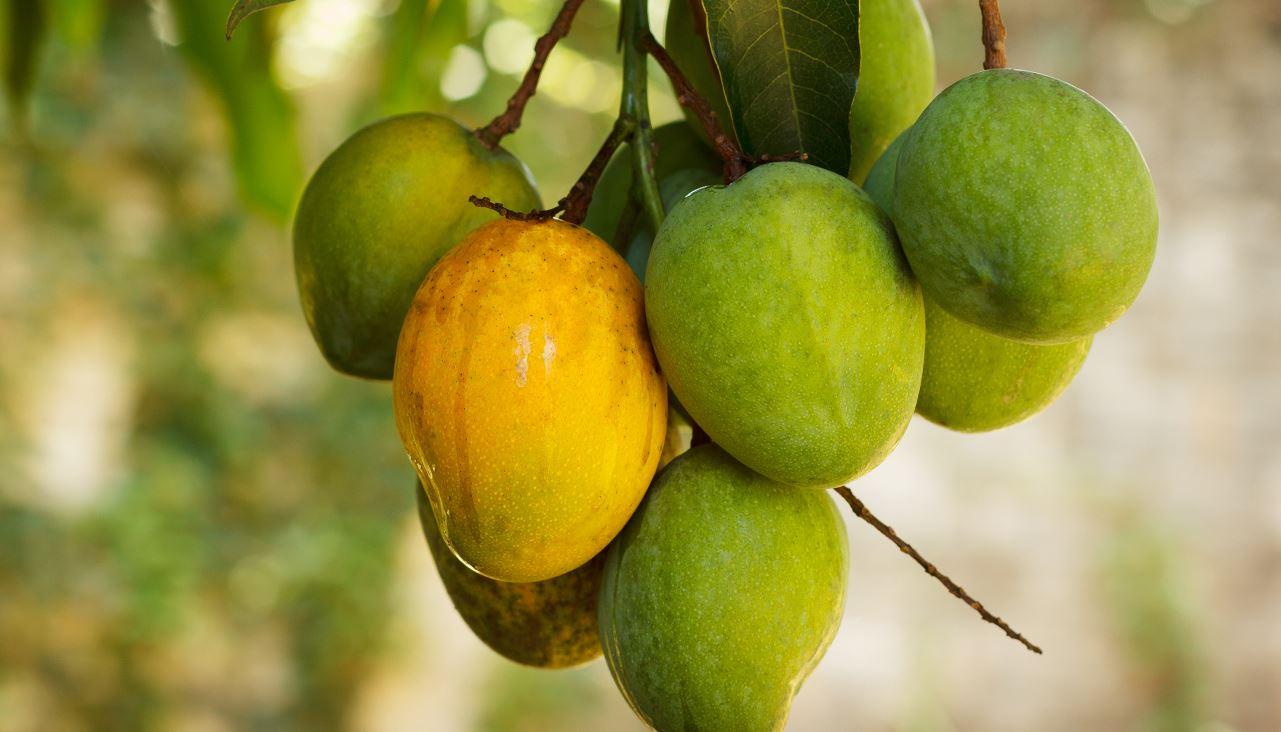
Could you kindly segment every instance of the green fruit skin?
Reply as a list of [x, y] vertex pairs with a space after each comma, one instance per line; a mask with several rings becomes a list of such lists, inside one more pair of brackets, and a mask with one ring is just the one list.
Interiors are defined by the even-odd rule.
[[542, 668], [564, 668], [586, 663], [601, 655], [598, 630], [597, 612], [604, 562], [603, 553], [581, 567], [553, 579], [530, 583], [508, 583], [490, 579], [471, 570], [452, 553], [441, 537], [436, 520], [424, 490], [420, 483], [416, 488], [419, 519], [440, 577], [457, 611], [478, 638], [497, 653], [517, 663]]
[[[999, 337], [952, 317], [927, 296], [925, 300], [926, 335], [924, 368], [916, 412], [938, 425], [962, 432], [979, 432], [997, 429], [1017, 423], [1039, 412], [1055, 400], [1066, 388], [1083, 364], [1092, 342], [1092, 336], [1062, 344], [1042, 345], [1028, 344]], [[866, 191], [880, 205], [891, 213], [897, 156], [905, 137], [900, 135], [875, 165], [868, 178]]]
[[[666, 19], [664, 42], [669, 54], [697, 92], [708, 102], [726, 135], [734, 136], [733, 121], [729, 111], [719, 71], [710, 50], [705, 32], [700, 33], [696, 28], [690, 6], [690, 0], [670, 0]], [[698, 117], [682, 105], [682, 110], [688, 123], [699, 139], [706, 145], [712, 144]]]
[[1063, 344], [1035, 345], [1001, 338], [954, 318], [927, 298], [925, 302], [926, 332], [925, 359], [921, 389], [916, 408], [917, 413], [934, 423], [959, 432], [978, 432], [994, 430], [1020, 422], [1043, 410], [1065, 390], [1083, 364], [1093, 340], [1092, 336]]
[[850, 179], [861, 185], [873, 164], [891, 142], [914, 122], [933, 97], [935, 84], [935, 54], [929, 27], [918, 0], [863, 0], [860, 4], [860, 66], [858, 84], [850, 113], [851, 156]]
[[541, 202], [525, 167], [504, 150], [488, 151], [468, 129], [445, 117], [422, 113], [388, 118], [361, 129], [330, 154], [307, 184], [297, 211], [293, 233], [296, 276], [304, 312], [315, 339], [326, 359], [339, 372], [371, 379], [390, 379], [400, 327], [416, 290], [433, 264], [468, 232], [496, 216], [494, 212], [471, 205], [469, 195], [486, 196], [519, 211], [539, 207]]
[[1154, 183], [1130, 132], [1100, 103], [1068, 83], [1026, 71], [999, 69], [972, 74], [940, 94], [913, 126], [900, 152], [894, 189], [894, 217], [905, 252], [926, 294], [952, 315], [998, 335], [1033, 343], [1063, 343], [1093, 334], [1119, 318], [1138, 295], [1155, 256], [1158, 222]]
[[731, 455], [762, 475], [787, 485], [828, 487], [854, 479], [879, 463], [897, 443], [910, 420], [919, 388], [924, 348], [924, 319], [920, 292], [897, 245], [891, 223], [859, 188], [841, 176], [801, 163], [775, 163], [755, 169], [729, 187], [709, 187], [693, 193], [672, 210], [656, 236], [647, 271], [646, 311], [654, 348], [670, 386], [692, 418]]
[[894, 218], [893, 198], [896, 179], [897, 163], [902, 146], [908, 136], [908, 131], [904, 131], [891, 143], [877, 160], [871, 169], [863, 186], [864, 190], [881, 209], [892, 219]]
[[743, 731], [783, 729], [793, 696], [830, 645], [842, 618], [848, 571], [848, 549], [844, 526], [835, 505], [825, 492], [792, 490], [753, 473], [713, 445], [703, 445], [680, 456], [659, 475], [644, 502], [607, 553], [599, 613], [602, 643], [609, 668], [625, 698], [642, 720], [657, 730]]
[[[624, 144], [613, 157], [599, 180], [583, 225], [623, 254], [636, 275], [643, 282], [654, 231], [647, 217], [638, 214], [630, 228], [630, 235], [619, 240], [619, 225], [629, 201], [633, 169], [631, 147]], [[692, 191], [705, 186], [719, 184], [723, 181], [722, 162], [700, 139], [686, 122], [672, 122], [654, 129], [653, 138], [658, 152], [654, 169], [664, 207], [668, 211]]]

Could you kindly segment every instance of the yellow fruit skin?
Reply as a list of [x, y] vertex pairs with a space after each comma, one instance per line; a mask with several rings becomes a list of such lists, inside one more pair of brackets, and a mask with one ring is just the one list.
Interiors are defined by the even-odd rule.
[[399, 340], [393, 384], [396, 421], [403, 444], [422, 481], [445, 542], [464, 563], [484, 575], [507, 582], [536, 582], [563, 574], [591, 560], [620, 531], [641, 500], [662, 452], [666, 429], [667, 393], [648, 339], [640, 283], [617, 252], [585, 229], [558, 221], [536, 223], [498, 220], [473, 231], [435, 266], [415, 296]]

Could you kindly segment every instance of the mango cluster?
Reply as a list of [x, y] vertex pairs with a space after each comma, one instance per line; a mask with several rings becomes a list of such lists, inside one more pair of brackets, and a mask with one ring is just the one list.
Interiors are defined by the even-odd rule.
[[[933, 99], [934, 65], [929, 31], [916, 0], [863, 0], [861, 31], [863, 69], [851, 114], [852, 164], [847, 177], [796, 161], [759, 166], [727, 186], [704, 134], [683, 121], [657, 128], [657, 178], [668, 216], [658, 229], [630, 214], [631, 157], [621, 150], [605, 171], [583, 227], [554, 220], [507, 220], [467, 202], [471, 194], [499, 200], [514, 209], [536, 208], [541, 200], [524, 165], [447, 118], [423, 113], [384, 120], [356, 133], [325, 160], [303, 194], [294, 229], [296, 269], [304, 311], [323, 354], [339, 372], [392, 382], [397, 429], [415, 471], [419, 518], [445, 587], [464, 620], [482, 641], [512, 661], [545, 668], [573, 667], [603, 654], [623, 696], [641, 719], [658, 730], [774, 730], [785, 725], [792, 699], [830, 644], [843, 614], [849, 563], [844, 524], [826, 490], [875, 469], [897, 445], [914, 413], [957, 431], [987, 431], [1022, 421], [1052, 403], [1080, 369], [1095, 333], [1117, 319], [1136, 298], [1153, 260], [1158, 217], [1151, 177], [1129, 132], [1102, 104], [1062, 81], [1020, 70], [991, 70], [968, 76]], [[712, 103], [724, 109], [724, 94], [683, 0], [674, 0], [669, 16], [668, 45]], [[690, 449], [696, 432], [710, 441]]]

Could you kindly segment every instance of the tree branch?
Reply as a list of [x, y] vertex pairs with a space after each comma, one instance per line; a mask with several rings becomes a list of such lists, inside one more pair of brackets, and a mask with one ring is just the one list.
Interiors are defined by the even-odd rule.
[[490, 150], [496, 149], [503, 136], [513, 132], [519, 127], [525, 106], [536, 92], [540, 77], [549, 55], [557, 43], [569, 33], [575, 15], [584, 0], [565, 0], [549, 31], [536, 41], [534, 58], [517, 89], [509, 99], [505, 111], [485, 126], [476, 130], [475, 135]]
[[1006, 68], [1007, 63], [1005, 48], [1006, 30], [1002, 21], [999, 5], [999, 0], [979, 0], [982, 17], [982, 38], [985, 51], [984, 69]]
[[1009, 637], [1017, 641], [1029, 650], [1037, 654], [1042, 654], [1042, 649], [1011, 628], [1005, 621], [990, 612], [962, 588], [928, 561], [907, 542], [900, 538], [893, 529], [870, 512], [860, 499], [854, 496], [851, 490], [845, 486], [840, 486], [834, 489], [850, 506], [856, 516], [872, 526], [879, 532], [894, 543], [900, 550], [919, 564], [926, 573], [944, 585], [952, 595], [963, 601], [973, 609], [986, 621], [999, 627]]
[[633, 128], [630, 122], [620, 118], [587, 167], [565, 196], [552, 208], [522, 212], [513, 210], [488, 198], [474, 195], [469, 197], [469, 201], [476, 206], [490, 209], [499, 213], [505, 218], [522, 221], [545, 221], [560, 215], [562, 220], [578, 225], [583, 222], [595, 188], [608, 162], [618, 148], [632, 136]]
[[732, 182], [745, 174], [748, 168], [748, 159], [736, 142], [726, 134], [717, 116], [706, 99], [693, 86], [666, 50], [651, 34], [647, 33], [642, 40], [644, 50], [653, 57], [670, 79], [677, 94], [677, 101], [696, 115], [718, 154], [724, 162], [724, 176], [727, 183]]

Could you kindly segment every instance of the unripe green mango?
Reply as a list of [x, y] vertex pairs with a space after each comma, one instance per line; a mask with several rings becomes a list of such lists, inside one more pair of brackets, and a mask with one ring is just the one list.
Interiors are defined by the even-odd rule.
[[706, 732], [782, 729], [794, 695], [830, 645], [842, 618], [848, 571], [848, 551], [844, 525], [830, 497], [824, 491], [796, 491], [752, 472], [714, 445], [703, 445], [677, 458], [659, 475], [640, 508], [607, 553], [599, 613], [602, 644], [609, 668], [628, 703], [645, 722], [660, 731], [699, 730]]
[[919, 387], [924, 347], [924, 320], [920, 292], [899, 249], [889, 220], [859, 188], [839, 175], [801, 163], [776, 163], [759, 167], [728, 187], [709, 187], [692, 193], [671, 211], [655, 239], [647, 270], [646, 310], [653, 346], [670, 386], [692, 418], [732, 456], [763, 475], [788, 485], [828, 487], [849, 481], [878, 464], [898, 442], [911, 417]]
[[850, 113], [851, 156], [850, 179], [861, 184], [874, 163], [890, 143], [914, 122], [933, 97], [935, 81], [935, 57], [930, 29], [918, 0], [861, 0], [859, 7], [860, 19], [860, 66], [857, 87]]
[[539, 197], [525, 167], [505, 150], [487, 150], [471, 132], [451, 119], [432, 114], [418, 113], [384, 119], [358, 131], [329, 155], [309, 181], [298, 208], [293, 229], [295, 268], [304, 313], [320, 350], [335, 370], [370, 379], [391, 379], [398, 336], [412, 298], [432, 265], [469, 232], [497, 216], [494, 212], [471, 205], [469, 195], [486, 196], [519, 210], [540, 207]]
[[597, 608], [604, 561], [603, 553], [586, 564], [566, 574], [545, 581], [528, 583], [509, 583], [497, 581], [474, 572], [452, 553], [441, 537], [436, 520], [422, 485], [415, 487], [420, 523], [442, 582], [459, 614], [479, 639], [496, 652], [517, 663], [544, 668], [565, 668], [590, 661], [601, 654], [598, 631]]
[[[653, 237], [652, 227], [647, 216], [638, 213], [630, 228], [630, 235], [618, 240], [620, 221], [628, 204], [632, 183], [633, 166], [630, 145], [624, 144], [615, 154], [599, 180], [583, 225], [611, 245], [623, 255], [642, 283]], [[654, 129], [653, 138], [657, 151], [654, 170], [665, 209], [669, 210], [685, 196], [697, 188], [722, 183], [722, 161], [699, 138], [686, 122], [672, 122]]]
[[901, 149], [894, 189], [894, 219], [906, 254], [926, 294], [955, 317], [996, 334], [1033, 343], [1061, 343], [1089, 336], [1119, 318], [1138, 295], [1154, 259], [1158, 222], [1154, 184], [1139, 150], [1126, 128], [1098, 101], [1061, 80], [1025, 71], [996, 68], [966, 77], [942, 93], [913, 125]]
[[926, 332], [925, 361], [920, 393], [916, 407], [917, 413], [936, 424], [961, 432], [978, 432], [994, 430], [1017, 423], [1043, 410], [1065, 390], [1082, 366], [1093, 340], [1092, 336], [1061, 344], [1044, 345], [1028, 344], [995, 336], [951, 316], [927, 297], [925, 303]]
[[[733, 121], [730, 114], [719, 72], [707, 41], [705, 22], [700, 29], [696, 26], [690, 2], [698, 3], [701, 14], [701, 0], [670, 0], [666, 19], [664, 41], [665, 46], [673, 60], [697, 92], [707, 100], [711, 109], [716, 114], [724, 134], [734, 138]], [[682, 111], [695, 134], [706, 145], [712, 144], [698, 117], [683, 105]]]
[[[1060, 395], [1082, 366], [1092, 342], [1092, 336], [1062, 344], [1036, 345], [1005, 339], [963, 322], [947, 313], [927, 296], [925, 300], [926, 336], [922, 384], [916, 407], [917, 413], [933, 422], [957, 431], [970, 432], [993, 430], [1019, 422], [1042, 410]], [[891, 215], [897, 156], [906, 135], [901, 135], [877, 162], [868, 177], [866, 192]]]

